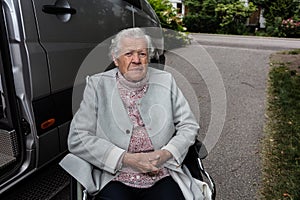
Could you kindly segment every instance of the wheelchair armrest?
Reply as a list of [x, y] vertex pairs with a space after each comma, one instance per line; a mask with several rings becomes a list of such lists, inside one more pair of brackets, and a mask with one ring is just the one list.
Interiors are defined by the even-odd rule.
[[203, 159], [205, 159], [207, 157], [208, 153], [206, 148], [200, 140], [196, 139], [195, 143], [190, 147], [194, 148], [194, 152], [195, 150], [198, 156], [198, 158]]
[[81, 158], [71, 153], [69, 153], [61, 160], [59, 164], [62, 168], [79, 182], [86, 190], [89, 194], [93, 194], [98, 192], [100, 189], [100, 177], [102, 172], [103, 171], [98, 168], [92, 165], [88, 162]]
[[201, 160], [205, 158], [208, 154], [208, 153], [205, 147], [201, 141], [197, 140], [196, 140], [194, 144], [191, 146], [190, 147], [186, 156], [183, 162], [183, 164], [187, 166], [193, 177], [199, 179], [199, 180], [203, 180], [202, 175], [199, 169], [198, 158]]
[[183, 164], [185, 164], [193, 177], [201, 181], [203, 181], [203, 175], [208, 181], [208, 183], [210, 188], [212, 192], [212, 199], [215, 199], [216, 193], [216, 186], [215, 186], [213, 178], [210, 176], [208, 172], [206, 172], [202, 163], [202, 160], [206, 158], [208, 154], [207, 150], [201, 141], [197, 140], [196, 140], [194, 144], [190, 147], [185, 159], [184, 158]]

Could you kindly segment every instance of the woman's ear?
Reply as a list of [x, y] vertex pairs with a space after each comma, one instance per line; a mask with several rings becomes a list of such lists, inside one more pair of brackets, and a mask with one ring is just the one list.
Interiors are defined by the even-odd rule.
[[118, 63], [117, 59], [113, 59], [115, 66], [119, 67], [117, 66], [119, 66]]
[[113, 55], [112, 54], [113, 61], [116, 67], [117, 66], [118, 68], [118, 65], [117, 58]]

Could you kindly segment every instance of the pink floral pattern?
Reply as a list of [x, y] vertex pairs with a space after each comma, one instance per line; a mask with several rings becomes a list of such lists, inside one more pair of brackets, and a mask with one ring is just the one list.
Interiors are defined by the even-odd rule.
[[[125, 86], [118, 80], [125, 77], [121, 77], [117, 79], [119, 92], [122, 100], [127, 111], [128, 115], [132, 121], [134, 126], [128, 150], [129, 153], [146, 152], [153, 151], [154, 149], [146, 130], [145, 125], [143, 121], [139, 112], [138, 106], [141, 99], [145, 94], [148, 88], [148, 84], [142, 85], [136, 88], [130, 88]], [[151, 187], [154, 183], [163, 178], [169, 175], [168, 169], [164, 168], [160, 169], [159, 172], [154, 175], [153, 174], [143, 173], [136, 172], [129, 168], [124, 168], [124, 166], [119, 174], [114, 180], [119, 181], [123, 183], [132, 187], [141, 188], [146, 188]]]

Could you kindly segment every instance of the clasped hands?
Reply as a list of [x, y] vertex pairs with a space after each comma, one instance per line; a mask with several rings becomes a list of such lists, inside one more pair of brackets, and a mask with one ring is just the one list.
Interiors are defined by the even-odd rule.
[[138, 172], [145, 173], [153, 173], [158, 172], [161, 166], [168, 160], [172, 157], [172, 155], [169, 151], [165, 150], [155, 150], [155, 151], [144, 153], [125, 153], [124, 157], [122, 162], [124, 167], [129, 167]]

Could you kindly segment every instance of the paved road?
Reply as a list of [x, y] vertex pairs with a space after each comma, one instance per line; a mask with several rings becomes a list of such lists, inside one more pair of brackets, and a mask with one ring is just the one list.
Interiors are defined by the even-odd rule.
[[193, 42], [190, 46], [168, 52], [167, 57], [167, 71], [171, 71], [176, 77], [178, 84], [186, 95], [201, 124], [201, 132], [200, 137], [207, 144], [209, 151], [209, 155], [204, 161], [206, 168], [214, 178], [217, 186], [217, 200], [248, 200], [259, 199], [258, 191], [260, 187], [261, 170], [260, 149], [260, 141], [263, 136], [264, 117], [269, 56], [274, 52], [285, 49], [300, 48], [300, 40], [294, 39], [283, 39], [217, 35], [205, 34], [192, 34]]
[[191, 34], [191, 35], [196, 41], [202, 45], [209, 46], [229, 46], [233, 47], [249, 49], [266, 50], [273, 50], [277, 51], [278, 50], [291, 49], [300, 48], [299, 39], [285, 38], [264, 37], [242, 36], [223, 35], [209, 34]]

